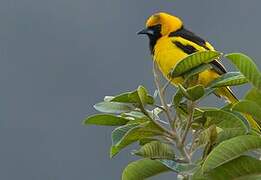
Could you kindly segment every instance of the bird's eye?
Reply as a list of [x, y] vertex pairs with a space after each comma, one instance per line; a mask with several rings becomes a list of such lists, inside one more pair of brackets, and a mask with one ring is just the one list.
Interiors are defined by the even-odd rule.
[[161, 32], [161, 24], [159, 24], [152, 26], [148, 27], [148, 30], [152, 31], [153, 33], [152, 32], [153, 35], [158, 34]]
[[150, 35], [154, 35], [154, 30], [150, 28], [149, 28], [146, 30], [146, 34]]

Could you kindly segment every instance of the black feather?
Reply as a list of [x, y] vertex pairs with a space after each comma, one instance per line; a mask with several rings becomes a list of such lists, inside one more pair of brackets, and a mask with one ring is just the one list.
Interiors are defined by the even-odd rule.
[[172, 32], [169, 34], [169, 37], [181, 37], [188, 40], [193, 42], [200, 46], [201, 46], [207, 50], [209, 50], [209, 49], [206, 45], [206, 41], [200, 37], [196, 35], [192, 32], [188, 30], [183, 27], [182, 26], [179, 30]]

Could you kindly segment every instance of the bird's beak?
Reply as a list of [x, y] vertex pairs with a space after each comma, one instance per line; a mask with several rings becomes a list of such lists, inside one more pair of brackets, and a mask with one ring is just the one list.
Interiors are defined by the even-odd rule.
[[150, 29], [146, 28], [142, 30], [137, 33], [138, 35], [145, 34], [149, 35], [153, 35], [154, 32]]

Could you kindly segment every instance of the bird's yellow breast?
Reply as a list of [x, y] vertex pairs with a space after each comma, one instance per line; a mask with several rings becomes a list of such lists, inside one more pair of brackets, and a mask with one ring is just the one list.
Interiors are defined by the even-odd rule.
[[[154, 48], [154, 59], [157, 63], [161, 71], [166, 78], [168, 78], [168, 74], [169, 74], [171, 70], [179, 61], [187, 56], [187, 54], [185, 53], [173, 44], [170, 38], [166, 37], [161, 37], [157, 42]], [[176, 84], [177, 83], [181, 83], [182, 81], [182, 79], [181, 78], [177, 78], [172, 81]]]
[[[154, 54], [153, 58], [157, 63], [161, 71], [166, 78], [168, 78], [168, 75], [178, 62], [188, 56], [188, 54], [186, 53], [178, 47], [172, 42], [176, 40], [183, 43], [183, 44], [190, 45], [197, 48], [198, 51], [202, 51], [206, 50], [202, 47], [195, 44], [196, 43], [186, 41], [181, 38], [176, 38], [176, 39], [165, 36], [165, 37], [160, 38], [157, 42], [154, 48]], [[219, 76], [217, 73], [212, 70], [206, 70], [199, 74], [199, 80], [198, 78], [199, 83], [205, 86], [211, 82], [211, 81]], [[172, 81], [174, 85], [175, 84], [182, 83], [183, 79], [182, 77], [178, 77], [180, 78], [176, 78]]]
[[179, 61], [187, 56], [187, 54], [185, 53], [177, 47], [172, 43], [170, 38], [165, 37], [161, 37], [157, 42], [154, 48], [154, 58], [157, 62], [160, 68], [164, 75], [166, 75], [170, 72], [171, 68], [175, 66], [177, 63]]

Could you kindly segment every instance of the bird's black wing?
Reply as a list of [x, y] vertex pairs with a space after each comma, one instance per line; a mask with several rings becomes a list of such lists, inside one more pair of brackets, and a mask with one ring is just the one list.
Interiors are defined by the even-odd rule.
[[192, 32], [188, 30], [183, 27], [182, 26], [179, 30], [172, 32], [169, 34], [169, 37], [181, 37], [192, 42], [193, 42], [198, 45], [201, 46], [207, 50], [211, 50], [206, 46], [206, 41]]
[[220, 75], [221, 75], [227, 72], [224, 66], [217, 60], [214, 60], [210, 62], [210, 64], [216, 72]]
[[[206, 41], [192, 32], [188, 30], [183, 27], [182, 26], [179, 30], [172, 32], [169, 35], [169, 37], [181, 37], [189, 41], [193, 42], [198, 45], [202, 47], [207, 50], [211, 50], [207, 47], [206, 42]], [[224, 66], [217, 60], [213, 60], [210, 64], [217, 73], [221, 75], [227, 72]], [[174, 44], [178, 47], [182, 49], [185, 53], [190, 54], [191, 54], [197, 51], [197, 49], [192, 46], [188, 45], [184, 45], [177, 41], [173, 41]]]

